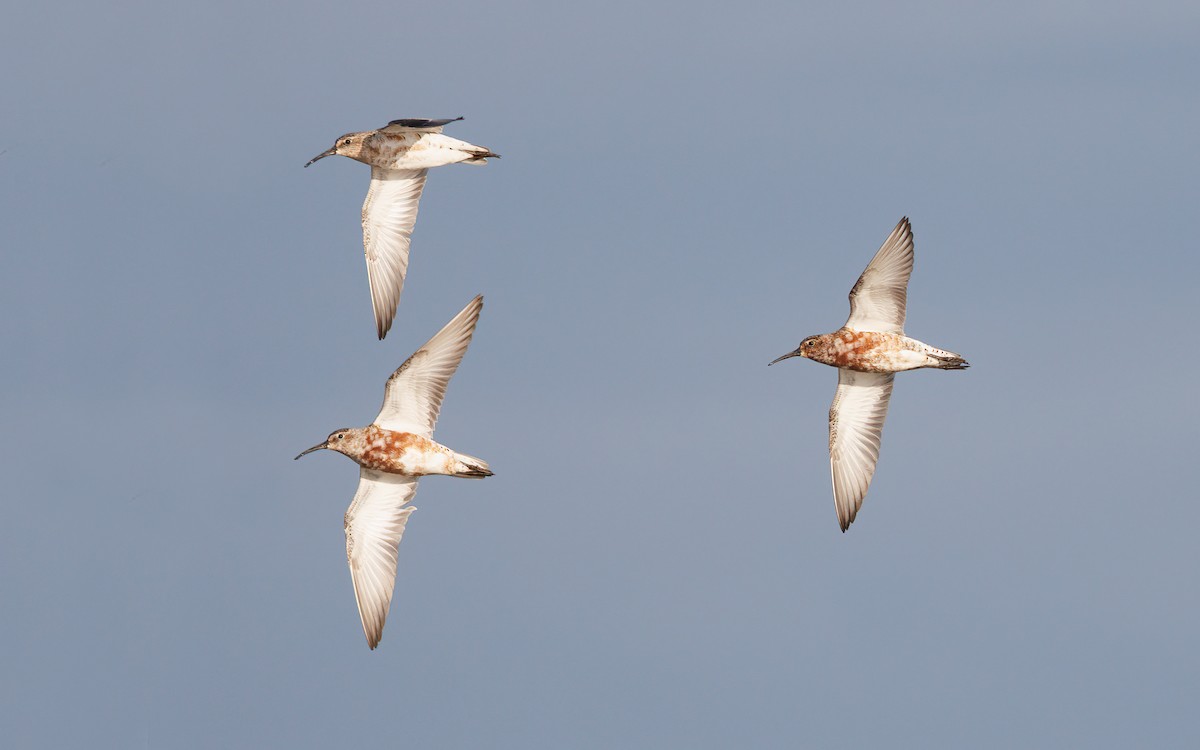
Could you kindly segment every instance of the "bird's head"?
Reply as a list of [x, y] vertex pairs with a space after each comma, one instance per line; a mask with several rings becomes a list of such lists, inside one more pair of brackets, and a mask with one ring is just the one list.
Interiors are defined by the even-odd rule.
[[331, 433], [325, 441], [306, 450], [296, 456], [294, 460], [315, 451], [323, 449], [330, 449], [351, 456], [363, 446], [359, 445], [364, 442], [363, 430], [351, 428], [341, 428]]
[[373, 131], [350, 133], [339, 136], [332, 147], [312, 158], [305, 166], [306, 167], [327, 156], [334, 155], [340, 155], [361, 161], [364, 154], [364, 144], [369, 137], [373, 135]]
[[820, 360], [821, 356], [825, 354], [827, 346], [826, 336], [822, 335], [814, 335], [804, 339], [796, 349], [780, 357], [769, 363], [769, 366], [786, 359], [794, 357], [802, 357]]

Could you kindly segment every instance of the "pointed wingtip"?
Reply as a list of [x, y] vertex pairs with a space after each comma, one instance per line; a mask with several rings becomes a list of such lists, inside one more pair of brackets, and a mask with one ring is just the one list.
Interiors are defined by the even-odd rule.
[[454, 318], [464, 315], [468, 315], [478, 320], [481, 314], [484, 299], [482, 294], [477, 294], [472, 300], [467, 303], [464, 307]]
[[383, 341], [390, 330], [393, 321], [391, 318], [386, 318], [382, 319], [377, 319], [377, 340]]

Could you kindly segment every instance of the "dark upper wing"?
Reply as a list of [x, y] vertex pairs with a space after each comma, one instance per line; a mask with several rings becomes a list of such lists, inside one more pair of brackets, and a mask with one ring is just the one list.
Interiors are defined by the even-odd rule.
[[462, 116], [457, 118], [441, 119], [408, 118], [390, 121], [385, 127], [380, 129], [383, 132], [395, 132], [403, 130], [424, 130], [436, 132], [440, 132], [442, 127], [450, 123], [464, 119]]

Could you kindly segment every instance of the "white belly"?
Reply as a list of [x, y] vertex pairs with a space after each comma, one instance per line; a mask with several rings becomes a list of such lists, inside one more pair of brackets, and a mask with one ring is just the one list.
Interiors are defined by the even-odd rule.
[[398, 154], [390, 168], [399, 169], [427, 169], [465, 161], [473, 158], [480, 149], [468, 143], [440, 134], [426, 134], [402, 153]]

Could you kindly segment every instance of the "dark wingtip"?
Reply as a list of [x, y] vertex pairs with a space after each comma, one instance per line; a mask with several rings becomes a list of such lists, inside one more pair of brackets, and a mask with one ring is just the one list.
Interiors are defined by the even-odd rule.
[[396, 125], [418, 129], [429, 128], [442, 127], [450, 123], [462, 120], [465, 118], [459, 115], [459, 117], [438, 119], [434, 118], [400, 118], [389, 121], [386, 127]]
[[849, 517], [843, 518], [840, 513], [838, 514], [839, 525], [843, 534], [847, 532], [848, 528], [852, 525], [856, 517], [856, 512], [852, 508]]

